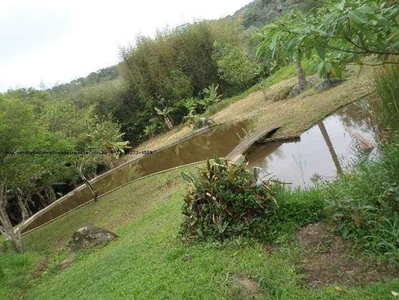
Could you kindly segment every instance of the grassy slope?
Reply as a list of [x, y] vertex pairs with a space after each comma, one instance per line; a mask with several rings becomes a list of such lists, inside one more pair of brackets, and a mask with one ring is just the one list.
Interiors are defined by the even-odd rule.
[[[71, 266], [61, 271], [48, 270], [41, 279], [32, 284], [24, 299], [193, 299], [239, 299], [243, 296], [239, 283], [241, 278], [251, 278], [260, 285], [256, 298], [265, 299], [275, 298], [288, 299], [333, 299], [341, 295], [340, 299], [363, 299], [369, 296], [373, 298], [376, 294], [389, 296], [390, 291], [395, 289], [395, 282], [387, 284], [374, 284], [364, 289], [344, 288], [344, 292], [338, 292], [333, 287], [315, 291], [302, 286], [301, 276], [297, 269], [301, 260], [295, 244], [289, 244], [271, 253], [264, 246], [254, 242], [235, 241], [224, 246], [200, 244], [189, 246], [182, 245], [176, 238], [181, 218], [181, 198], [184, 188], [178, 175], [180, 171], [174, 171], [130, 184], [103, 198], [100, 202], [92, 204], [29, 235], [25, 240], [28, 250], [41, 252], [64, 245], [74, 229], [88, 223], [93, 223], [111, 228], [120, 236], [118, 240], [99, 250], [77, 255], [57, 249], [57, 253], [62, 259], [70, 257], [75, 260]], [[111, 203], [114, 209], [109, 210]]]
[[[68, 215], [24, 237], [28, 256], [19, 263], [18, 272], [22, 273], [15, 277], [11, 271], [13, 257], [0, 256], [0, 262], [3, 267], [0, 278], [12, 278], [0, 287], [0, 298], [9, 299], [13, 295], [19, 299], [18, 290], [26, 290], [25, 299], [118, 299], [122, 298], [153, 299], [167, 298], [172, 299], [221, 299], [241, 298], [248, 294], [239, 281], [244, 278], [253, 279], [260, 287], [255, 293], [259, 299], [337, 299], [353, 299], [366, 298], [391, 299], [390, 291], [398, 290], [399, 282], [373, 284], [363, 288], [344, 288], [342, 293], [332, 287], [319, 290], [311, 290], [304, 286], [299, 270], [301, 258], [295, 243], [287, 242], [285, 246], [271, 253], [263, 245], [241, 241], [232, 242], [226, 246], [203, 244], [184, 246], [176, 238], [181, 218], [180, 208], [184, 185], [179, 177], [180, 169], [132, 183], [83, 208]], [[222, 122], [252, 118], [258, 120], [258, 127], [274, 123], [283, 123], [287, 125], [279, 135], [297, 134], [308, 128], [316, 121], [338, 108], [368, 93], [368, 79], [366, 75], [346, 81], [340, 86], [322, 94], [309, 95], [278, 102], [266, 101], [262, 93], [258, 92], [232, 104], [212, 117], [217, 121]], [[90, 223], [113, 230], [120, 236], [118, 240], [97, 251], [85, 253], [71, 253], [64, 248], [73, 231], [82, 226]], [[190, 130], [183, 127], [168, 134], [154, 139], [142, 145], [143, 150], [158, 147], [187, 134]], [[44, 259], [48, 268], [39, 279], [33, 280], [25, 275], [33, 266]], [[292, 79], [269, 88], [267, 92], [271, 96]], [[63, 270], [58, 269], [65, 258], [73, 261], [71, 266]]]

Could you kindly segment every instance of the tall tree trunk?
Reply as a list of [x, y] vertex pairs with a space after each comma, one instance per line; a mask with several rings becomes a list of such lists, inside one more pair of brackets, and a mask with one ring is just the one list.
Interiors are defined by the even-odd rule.
[[[10, 240], [15, 250], [20, 253], [23, 251], [21, 236], [21, 230], [17, 230], [17, 232], [15, 232], [10, 219], [7, 213], [6, 208], [8, 200], [7, 191], [7, 187], [6, 182], [1, 182], [0, 185], [0, 233], [4, 236], [6, 240]], [[26, 215], [24, 210], [22, 210], [22, 220], [21, 225], [25, 220]], [[22, 203], [19, 202], [23, 200], [18, 197], [18, 203], [21, 209]]]
[[94, 198], [95, 203], [96, 202], [99, 194], [99, 192], [95, 190], [89, 181], [84, 174], [83, 170], [83, 166], [79, 166], [78, 171], [81, 178], [92, 194]]
[[327, 131], [323, 122], [322, 121], [318, 123], [318, 126], [328, 147], [330, 153], [333, 161], [337, 170], [338, 175], [343, 173], [343, 171], [339, 161], [338, 157], [333, 147], [332, 143], [330, 139]]
[[45, 208], [48, 205], [46, 200], [45, 197], [42, 196], [39, 190], [36, 190], [36, 195], [38, 196], [40, 205], [43, 207], [41, 208]]
[[305, 87], [306, 83], [306, 78], [305, 73], [303, 69], [303, 67], [301, 63], [301, 56], [299, 52], [295, 55], [294, 61], [297, 74], [298, 82], [298, 83], [302, 90]]

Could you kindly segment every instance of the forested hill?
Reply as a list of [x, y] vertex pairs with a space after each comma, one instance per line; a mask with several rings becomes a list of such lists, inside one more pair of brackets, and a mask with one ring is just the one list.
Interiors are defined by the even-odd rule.
[[106, 67], [91, 73], [87, 76], [76, 79], [68, 83], [57, 85], [50, 90], [53, 95], [59, 98], [60, 97], [67, 93], [72, 92], [78, 88], [88, 87], [97, 85], [119, 78], [118, 65], [113, 65], [115, 66]]
[[255, 27], [259, 28], [265, 25], [274, 21], [289, 10], [295, 10], [308, 11], [313, 8], [321, 6], [326, 0], [256, 0], [253, 1], [236, 12], [232, 16], [227, 18], [232, 18], [236, 23], [242, 26], [246, 29], [251, 27]]

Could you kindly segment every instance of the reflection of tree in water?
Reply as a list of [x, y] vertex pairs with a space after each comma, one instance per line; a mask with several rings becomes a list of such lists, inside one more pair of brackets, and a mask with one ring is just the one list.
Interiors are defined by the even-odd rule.
[[375, 121], [373, 109], [375, 100], [362, 100], [357, 103], [352, 104], [348, 105], [334, 113], [334, 115], [339, 117], [343, 125], [348, 132], [352, 130], [358, 130], [363, 132], [372, 133], [374, 132]]
[[294, 161], [297, 168], [301, 176], [303, 186], [306, 186], [306, 180], [305, 176], [306, 170], [306, 160], [304, 160], [301, 154], [296, 155], [298, 156], [293, 156]]
[[247, 121], [234, 124], [218, 126], [209, 131], [189, 139], [182, 141], [174, 147], [172, 148], [173, 154], [168, 155], [164, 158], [170, 161], [175, 161], [175, 165], [183, 164], [227, 155], [239, 142], [239, 137], [243, 137], [245, 134], [244, 128], [248, 125]]
[[342, 168], [339, 161], [338, 157], [332, 143], [326, 128], [323, 122], [322, 121], [318, 123], [318, 126], [322, 134], [324, 140], [328, 148], [332, 159], [337, 170], [338, 175], [339, 174], [343, 172]]

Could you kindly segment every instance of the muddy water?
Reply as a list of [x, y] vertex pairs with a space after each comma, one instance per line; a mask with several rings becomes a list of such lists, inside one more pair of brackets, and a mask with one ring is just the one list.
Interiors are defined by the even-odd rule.
[[205, 159], [226, 156], [235, 146], [239, 144], [240, 140], [245, 134], [245, 128], [249, 122], [243, 122], [229, 126], [223, 125], [216, 128], [209, 132], [202, 134], [190, 139], [184, 140], [177, 144], [143, 158], [137, 162], [142, 175], [148, 175], [163, 170], [189, 163], [200, 161]]
[[338, 173], [345, 171], [349, 165], [353, 163], [359, 154], [373, 155], [377, 152], [375, 136], [372, 123], [365, 109], [367, 102], [361, 102], [357, 104], [352, 104], [343, 108], [302, 134], [299, 142], [287, 143], [276, 143], [263, 146], [252, 146], [248, 151], [246, 158], [249, 164], [248, 168], [258, 167], [262, 168], [261, 174], [264, 178], [268, 178], [272, 176], [282, 181], [289, 183], [291, 187], [305, 187], [312, 186], [314, 182], [320, 180], [329, 181], [335, 179]]
[[[230, 125], [221, 125], [205, 131], [203, 133], [186, 138], [171, 145], [144, 156], [134, 161], [126, 163], [116, 168], [97, 177], [92, 183], [93, 187], [100, 193], [100, 195], [140, 177], [186, 164], [204, 160], [209, 158], [222, 157], [226, 156], [234, 147], [238, 145], [242, 137], [245, 136], [245, 129], [249, 124], [249, 122], [243, 122]], [[34, 215], [25, 224], [23, 232], [31, 230], [56, 218], [91, 200], [92, 195], [86, 186], [81, 186], [70, 193], [59, 199], [48, 207]]]

